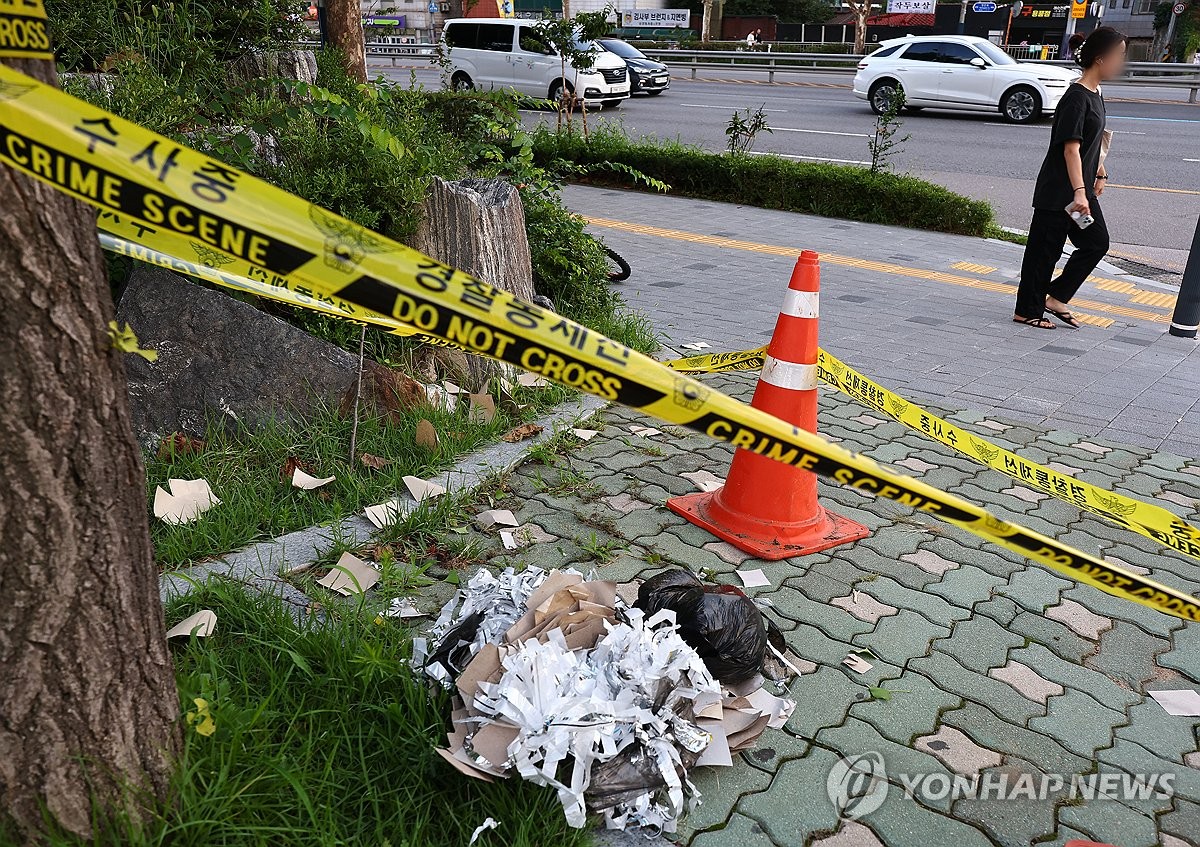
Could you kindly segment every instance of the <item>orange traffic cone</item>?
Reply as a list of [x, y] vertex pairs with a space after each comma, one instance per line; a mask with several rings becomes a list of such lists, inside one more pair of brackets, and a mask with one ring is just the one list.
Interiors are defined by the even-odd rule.
[[[724, 486], [716, 491], [671, 498], [667, 505], [673, 511], [733, 545], [761, 559], [774, 560], [812, 553], [868, 536], [868, 528], [825, 510], [817, 501], [817, 478], [812, 472], [796, 468], [743, 449], [737, 449]], [[805, 250], [797, 261], [751, 405], [810, 432], [817, 431], [817, 366], [819, 299], [819, 266], [817, 253]]]

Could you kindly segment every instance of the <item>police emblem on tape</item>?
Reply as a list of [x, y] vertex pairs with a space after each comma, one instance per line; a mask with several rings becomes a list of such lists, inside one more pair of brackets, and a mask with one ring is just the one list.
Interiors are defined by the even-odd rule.
[[353, 272], [368, 254], [387, 252], [391, 249], [384, 240], [373, 235], [360, 226], [335, 217], [319, 207], [312, 205], [309, 209], [310, 218], [320, 232], [325, 236], [324, 251], [325, 265], [347, 274]]
[[675, 404], [691, 411], [696, 411], [703, 407], [711, 391], [693, 382], [682, 379], [675, 380], [674, 400]]

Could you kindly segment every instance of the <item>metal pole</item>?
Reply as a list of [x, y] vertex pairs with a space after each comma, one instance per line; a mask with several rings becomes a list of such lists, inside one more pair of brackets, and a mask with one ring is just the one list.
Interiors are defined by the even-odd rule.
[[1069, 45], [1069, 41], [1076, 31], [1076, 19], [1071, 16], [1070, 6], [1068, 6], [1068, 17], [1059, 51], [1059, 58], [1065, 58], [1070, 57]]
[[1200, 221], [1198, 221], [1182, 280], [1169, 331], [1170, 335], [1185, 338], [1196, 338], [1200, 323]]
[[1167, 56], [1173, 55], [1175, 51], [1171, 48], [1178, 15], [1175, 15], [1172, 8], [1167, 31], [1165, 35], [1163, 44], [1167, 52]]
[[965, 27], [968, 4], [969, 0], [962, 0], [960, 8], [960, 13], [956, 33], [960, 35], [965, 34]]

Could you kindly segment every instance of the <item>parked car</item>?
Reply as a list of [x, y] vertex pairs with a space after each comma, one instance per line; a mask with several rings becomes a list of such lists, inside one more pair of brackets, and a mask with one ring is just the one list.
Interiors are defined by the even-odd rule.
[[591, 105], [617, 106], [630, 95], [629, 74], [624, 60], [596, 45], [581, 44], [577, 46], [595, 49], [595, 61], [592, 68], [580, 71], [567, 62], [564, 70], [562, 59], [546, 42], [536, 28], [536, 21], [510, 18], [467, 18], [446, 20], [442, 40], [448, 45], [449, 79], [451, 87], [459, 90], [508, 88], [537, 97], [559, 101], [565, 91]]
[[1044, 112], [1052, 112], [1072, 81], [1079, 77], [1079, 71], [1070, 68], [1019, 62], [989, 41], [978, 36], [908, 36], [881, 42], [880, 48], [859, 63], [853, 86], [854, 95], [867, 101], [877, 115], [887, 110], [898, 90], [903, 90], [906, 107], [914, 111], [924, 108], [988, 111], [998, 111], [1011, 123], [1028, 123], [1038, 120]]
[[635, 47], [620, 39], [614, 38], [602, 38], [597, 42], [603, 49], [625, 60], [631, 84], [631, 94], [642, 92], [652, 96], [657, 96], [670, 87], [670, 74], [667, 65], [648, 57]]

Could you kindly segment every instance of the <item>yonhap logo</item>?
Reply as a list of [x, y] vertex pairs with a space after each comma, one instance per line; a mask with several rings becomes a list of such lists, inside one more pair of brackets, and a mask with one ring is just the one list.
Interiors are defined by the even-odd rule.
[[881, 754], [873, 750], [860, 754], [841, 758], [833, 767], [827, 779], [827, 794], [841, 816], [853, 820], [861, 818], [878, 809], [886, 799], [888, 788], [885, 763]]

